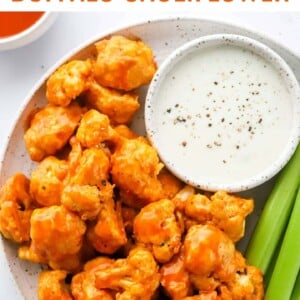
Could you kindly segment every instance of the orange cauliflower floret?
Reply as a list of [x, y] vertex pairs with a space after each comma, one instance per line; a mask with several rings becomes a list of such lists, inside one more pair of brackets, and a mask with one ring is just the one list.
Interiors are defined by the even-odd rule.
[[235, 242], [242, 238], [244, 234], [245, 220], [246, 216], [252, 212], [253, 208], [253, 199], [246, 199], [233, 195], [228, 194], [224, 191], [219, 191], [213, 194], [209, 197], [195, 192], [194, 187], [186, 186], [173, 198], [176, 208], [183, 213], [186, 218], [186, 224], [211, 224], [222, 230]]
[[103, 142], [113, 139], [116, 134], [114, 130], [111, 128], [109, 119], [106, 115], [102, 114], [95, 110], [91, 109], [83, 116], [76, 134], [76, 137], [83, 147], [87, 147], [88, 148], [98, 146]]
[[6, 238], [18, 243], [29, 241], [30, 237], [30, 219], [34, 206], [31, 198], [29, 194], [29, 181], [27, 177], [21, 173], [17, 173], [9, 178], [5, 183], [2, 188], [0, 194], [0, 231], [4, 236]]
[[59, 67], [50, 77], [47, 82], [46, 96], [49, 102], [50, 103], [56, 105], [65, 107], [69, 105], [71, 101], [81, 94], [87, 87], [86, 84], [88, 79], [91, 74], [92, 70], [92, 65], [89, 60], [85, 61], [73, 60]]
[[65, 280], [67, 276], [67, 272], [62, 270], [56, 270], [54, 271], [42, 271], [39, 276], [38, 283], [38, 299], [41, 300], [72, 300], [67, 284], [66, 285]]
[[31, 243], [29, 247], [20, 248], [19, 257], [24, 259], [28, 259], [35, 262], [47, 263], [50, 265], [60, 265], [62, 264], [71, 265], [73, 270], [74, 265], [79, 266], [79, 259], [78, 254], [82, 246], [83, 238], [86, 229], [86, 225], [79, 217], [62, 206], [52, 206], [43, 208], [35, 209], [31, 217], [31, 224], [30, 231]]
[[125, 139], [116, 150], [112, 156], [111, 161], [111, 170], [112, 178], [115, 184], [126, 192], [135, 196], [143, 200], [144, 205], [151, 202], [164, 198], [164, 192], [161, 184], [157, 177], [162, 165], [159, 160], [156, 150], [144, 141], [144, 139], [139, 138], [130, 140]]
[[34, 115], [30, 123], [30, 127], [26, 131], [24, 137], [26, 147], [32, 160], [37, 161], [41, 161], [44, 157], [54, 154], [65, 146], [77, 127], [84, 111], [76, 102], [67, 107], [61, 107], [48, 104]]
[[171, 200], [164, 199], [159, 201], [149, 204], [141, 209], [139, 213], [135, 218], [133, 223], [134, 237], [138, 245], [144, 246], [150, 249], [158, 262], [163, 263], [167, 262], [172, 258], [174, 254], [178, 253], [181, 245], [181, 232], [176, 220], [174, 213], [175, 207]]
[[143, 84], [148, 84], [152, 78], [156, 70], [153, 54], [151, 49], [141, 41], [130, 40], [122, 36], [114, 36], [109, 39], [102, 40], [96, 43], [98, 54], [95, 66], [94, 75], [96, 79], [101, 85], [122, 90], [128, 91], [136, 88]]
[[150, 300], [154, 294], [159, 285], [160, 276], [158, 272], [158, 267], [150, 251], [140, 248], [136, 248], [131, 250], [127, 258], [115, 260], [114, 264], [102, 270], [96, 270], [95, 275], [95, 285], [97, 289], [108, 289], [116, 292], [116, 299], [122, 300], [129, 299], [136, 299]]
[[100, 195], [100, 211], [97, 217], [96, 222], [89, 227], [87, 235], [89, 240], [95, 249], [100, 252], [106, 254], [112, 254], [122, 246], [126, 244], [127, 240], [125, 230], [121, 215], [121, 211], [116, 210], [115, 204], [113, 198], [113, 186], [107, 182], [105, 186], [102, 187], [99, 193]]
[[100, 112], [107, 115], [109, 117], [112, 124], [126, 124], [130, 123], [134, 115], [140, 107], [138, 100], [138, 95], [133, 93], [122, 93], [119, 91], [103, 87], [96, 82], [92, 81], [89, 85], [88, 89], [84, 95], [87, 102], [94, 108]]
[[60, 160], [53, 156], [49, 156], [43, 160], [31, 174], [30, 185], [30, 192], [32, 196], [36, 202], [43, 206], [59, 205], [61, 200], [61, 194], [64, 187], [63, 181], [67, 174], [68, 170], [68, 165], [66, 161]]

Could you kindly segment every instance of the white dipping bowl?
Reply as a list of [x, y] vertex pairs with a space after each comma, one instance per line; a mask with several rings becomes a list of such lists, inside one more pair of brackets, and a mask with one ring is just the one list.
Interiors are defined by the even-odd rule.
[[160, 66], [150, 85], [146, 98], [145, 109], [146, 128], [149, 139], [158, 152], [161, 159], [170, 171], [183, 181], [196, 187], [207, 191], [225, 190], [231, 192], [243, 191], [259, 185], [270, 179], [281, 170], [291, 157], [299, 142], [300, 130], [300, 90], [299, 85], [291, 69], [279, 55], [262, 43], [246, 37], [237, 35], [218, 34], [203, 37], [190, 41], [174, 51]]
[[57, 16], [57, 13], [51, 12], [44, 12], [44, 13], [33, 25], [29, 27], [25, 30], [17, 34], [6, 37], [0, 37], [0, 50], [8, 50], [18, 48], [26, 45], [32, 42], [38, 38], [48, 30], [54, 22]]

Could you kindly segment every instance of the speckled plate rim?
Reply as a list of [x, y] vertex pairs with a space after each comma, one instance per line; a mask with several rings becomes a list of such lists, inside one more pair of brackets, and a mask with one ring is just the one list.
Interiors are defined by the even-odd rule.
[[[156, 73], [149, 87], [145, 102], [145, 119], [147, 136], [158, 152], [161, 159], [168, 169], [179, 178], [183, 181], [197, 188], [209, 191], [225, 190], [229, 192], [241, 192], [255, 187], [262, 184], [277, 174], [286, 164], [292, 156], [298, 144], [300, 136], [300, 86], [293, 72], [285, 60], [269, 47], [255, 39], [240, 35], [234, 34], [214, 34], [201, 37], [188, 42], [173, 51], [162, 63]], [[291, 95], [292, 117], [292, 125], [288, 140], [278, 157], [265, 169], [255, 175], [243, 180], [235, 180], [232, 182], [214, 182], [204, 175], [197, 178], [191, 174], [185, 173], [180, 169], [179, 164], [180, 157], [171, 161], [169, 158], [171, 149], [168, 150], [161, 145], [167, 141], [160, 139], [160, 128], [157, 124], [156, 117], [155, 103], [161, 99], [158, 99], [159, 89], [169, 72], [175, 68], [180, 61], [190, 54], [206, 48], [216, 47], [221, 45], [230, 45], [251, 51], [269, 62], [276, 70], [280, 75]]]
[[[205, 21], [215, 25], [218, 25], [233, 28], [231, 29], [242, 31], [245, 35], [254, 37], [267, 42], [271, 48], [275, 48], [290, 57], [292, 61], [297, 61], [300, 68], [300, 55], [288, 48], [283, 44], [259, 30], [253, 30], [239, 22], [231, 22], [216, 18], [187, 16], [183, 14], [178, 14], [176, 15], [152, 17], [149, 19], [140, 20], [136, 22], [128, 23], [109, 28], [92, 37], [85, 42], [79, 45], [70, 51], [49, 68], [40, 79], [36, 83], [21, 103], [17, 113], [18, 117], [17, 117], [8, 131], [6, 139], [2, 141], [3, 145], [0, 155], [0, 183], [5, 179], [3, 173], [3, 161], [7, 154], [10, 137], [13, 133], [16, 126], [20, 120], [22, 112], [25, 110], [30, 100], [36, 92], [43, 84], [53, 71], [57, 69], [62, 64], [74, 56], [83, 49], [96, 41], [112, 34], [114, 34], [131, 29], [137, 26], [162, 22], [174, 21], [175, 22], [186, 21], [196, 22]], [[10, 299], [18, 300], [21, 299], [28, 299], [32, 300], [32, 298], [26, 298], [21, 292], [21, 290], [12, 272], [12, 268], [7, 257], [7, 264], [10, 271], [8, 275], [10, 281], [15, 288], [11, 293]], [[8, 256], [7, 249], [9, 242], [4, 240], [2, 236], [0, 238], [0, 251], [3, 252], [6, 257]], [[251, 224], [248, 219], [248, 227], [249, 231], [253, 230], [255, 224]], [[264, 188], [259, 192], [267, 194], [271, 188]], [[261, 210], [264, 203], [258, 203], [258, 211]]]

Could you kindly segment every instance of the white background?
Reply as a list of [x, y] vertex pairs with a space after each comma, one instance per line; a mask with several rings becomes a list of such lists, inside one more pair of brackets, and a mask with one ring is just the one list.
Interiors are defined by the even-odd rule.
[[[152, 16], [165, 15], [172, 15], [172, 12], [147, 13], [143, 12], [139, 13], [119, 12], [100, 12], [96, 13], [88, 12], [70, 12], [66, 13], [60, 13], [54, 24], [41, 38], [29, 45], [19, 49], [0, 52], [0, 99], [1, 103], [0, 116], [0, 154], [3, 149], [3, 145], [14, 119], [16, 118], [19, 106], [35, 83], [46, 71], [50, 67], [60, 58], [72, 49], [91, 37], [99, 34], [112, 28], [134, 22], [138, 20], [148, 19]], [[300, 56], [300, 12], [295, 13], [289, 12], [263, 13], [265, 12], [239, 12], [211, 13], [206, 11], [202, 16], [221, 19], [248, 26], [249, 28], [258, 30], [281, 42]], [[14, 300], [13, 295], [13, 287], [10, 281], [10, 275], [2, 252], [0, 254], [0, 299]], [[201, 12], [196, 15], [201, 17]], [[189, 13], [191, 15], [195, 16], [195, 14]]]

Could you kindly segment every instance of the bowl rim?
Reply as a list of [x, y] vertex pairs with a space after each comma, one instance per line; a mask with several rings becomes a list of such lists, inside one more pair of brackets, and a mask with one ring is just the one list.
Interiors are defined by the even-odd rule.
[[[165, 165], [173, 174], [186, 183], [191, 185], [197, 188], [209, 191], [225, 190], [229, 192], [239, 192], [248, 190], [257, 187], [275, 176], [287, 163], [295, 151], [300, 139], [300, 86], [293, 71], [281, 56], [265, 44], [254, 39], [242, 35], [234, 34], [213, 34], [200, 37], [192, 40], [182, 45], [171, 52], [161, 64], [152, 80], [147, 93], [145, 101], [145, 121], [147, 136], [151, 143], [156, 149], [160, 158]], [[202, 176], [198, 179], [189, 174], [183, 174], [177, 164], [177, 160], [169, 160], [167, 151], [161, 151], [160, 143], [158, 138], [159, 134], [159, 126], [154, 130], [155, 116], [152, 103], [157, 100], [157, 96], [160, 84], [165, 80], [165, 76], [171, 70], [187, 55], [203, 48], [216, 46], [221, 44], [228, 44], [247, 49], [260, 56], [267, 61], [279, 72], [284, 74], [284, 82], [288, 89], [291, 95], [292, 115], [293, 120], [288, 141], [274, 161], [264, 169], [256, 174], [244, 179], [232, 182], [220, 183], [213, 182], [213, 179], [209, 179]]]
[[[43, 28], [42, 27], [50, 18], [54, 18], [55, 14], [54, 12], [48, 11], [43, 11], [43, 13], [39, 19], [30, 26], [24, 30], [16, 34], [5, 37], [1, 37], [0, 40], [0, 50], [2, 46], [3, 47], [5, 47], [2, 49], [11, 49], [26, 44], [28, 38], [28, 43], [31, 41], [30, 36], [32, 35], [39, 30]], [[23, 42], [21, 44], [21, 41], [25, 41]], [[51, 24], [50, 22], [49, 25]]]

